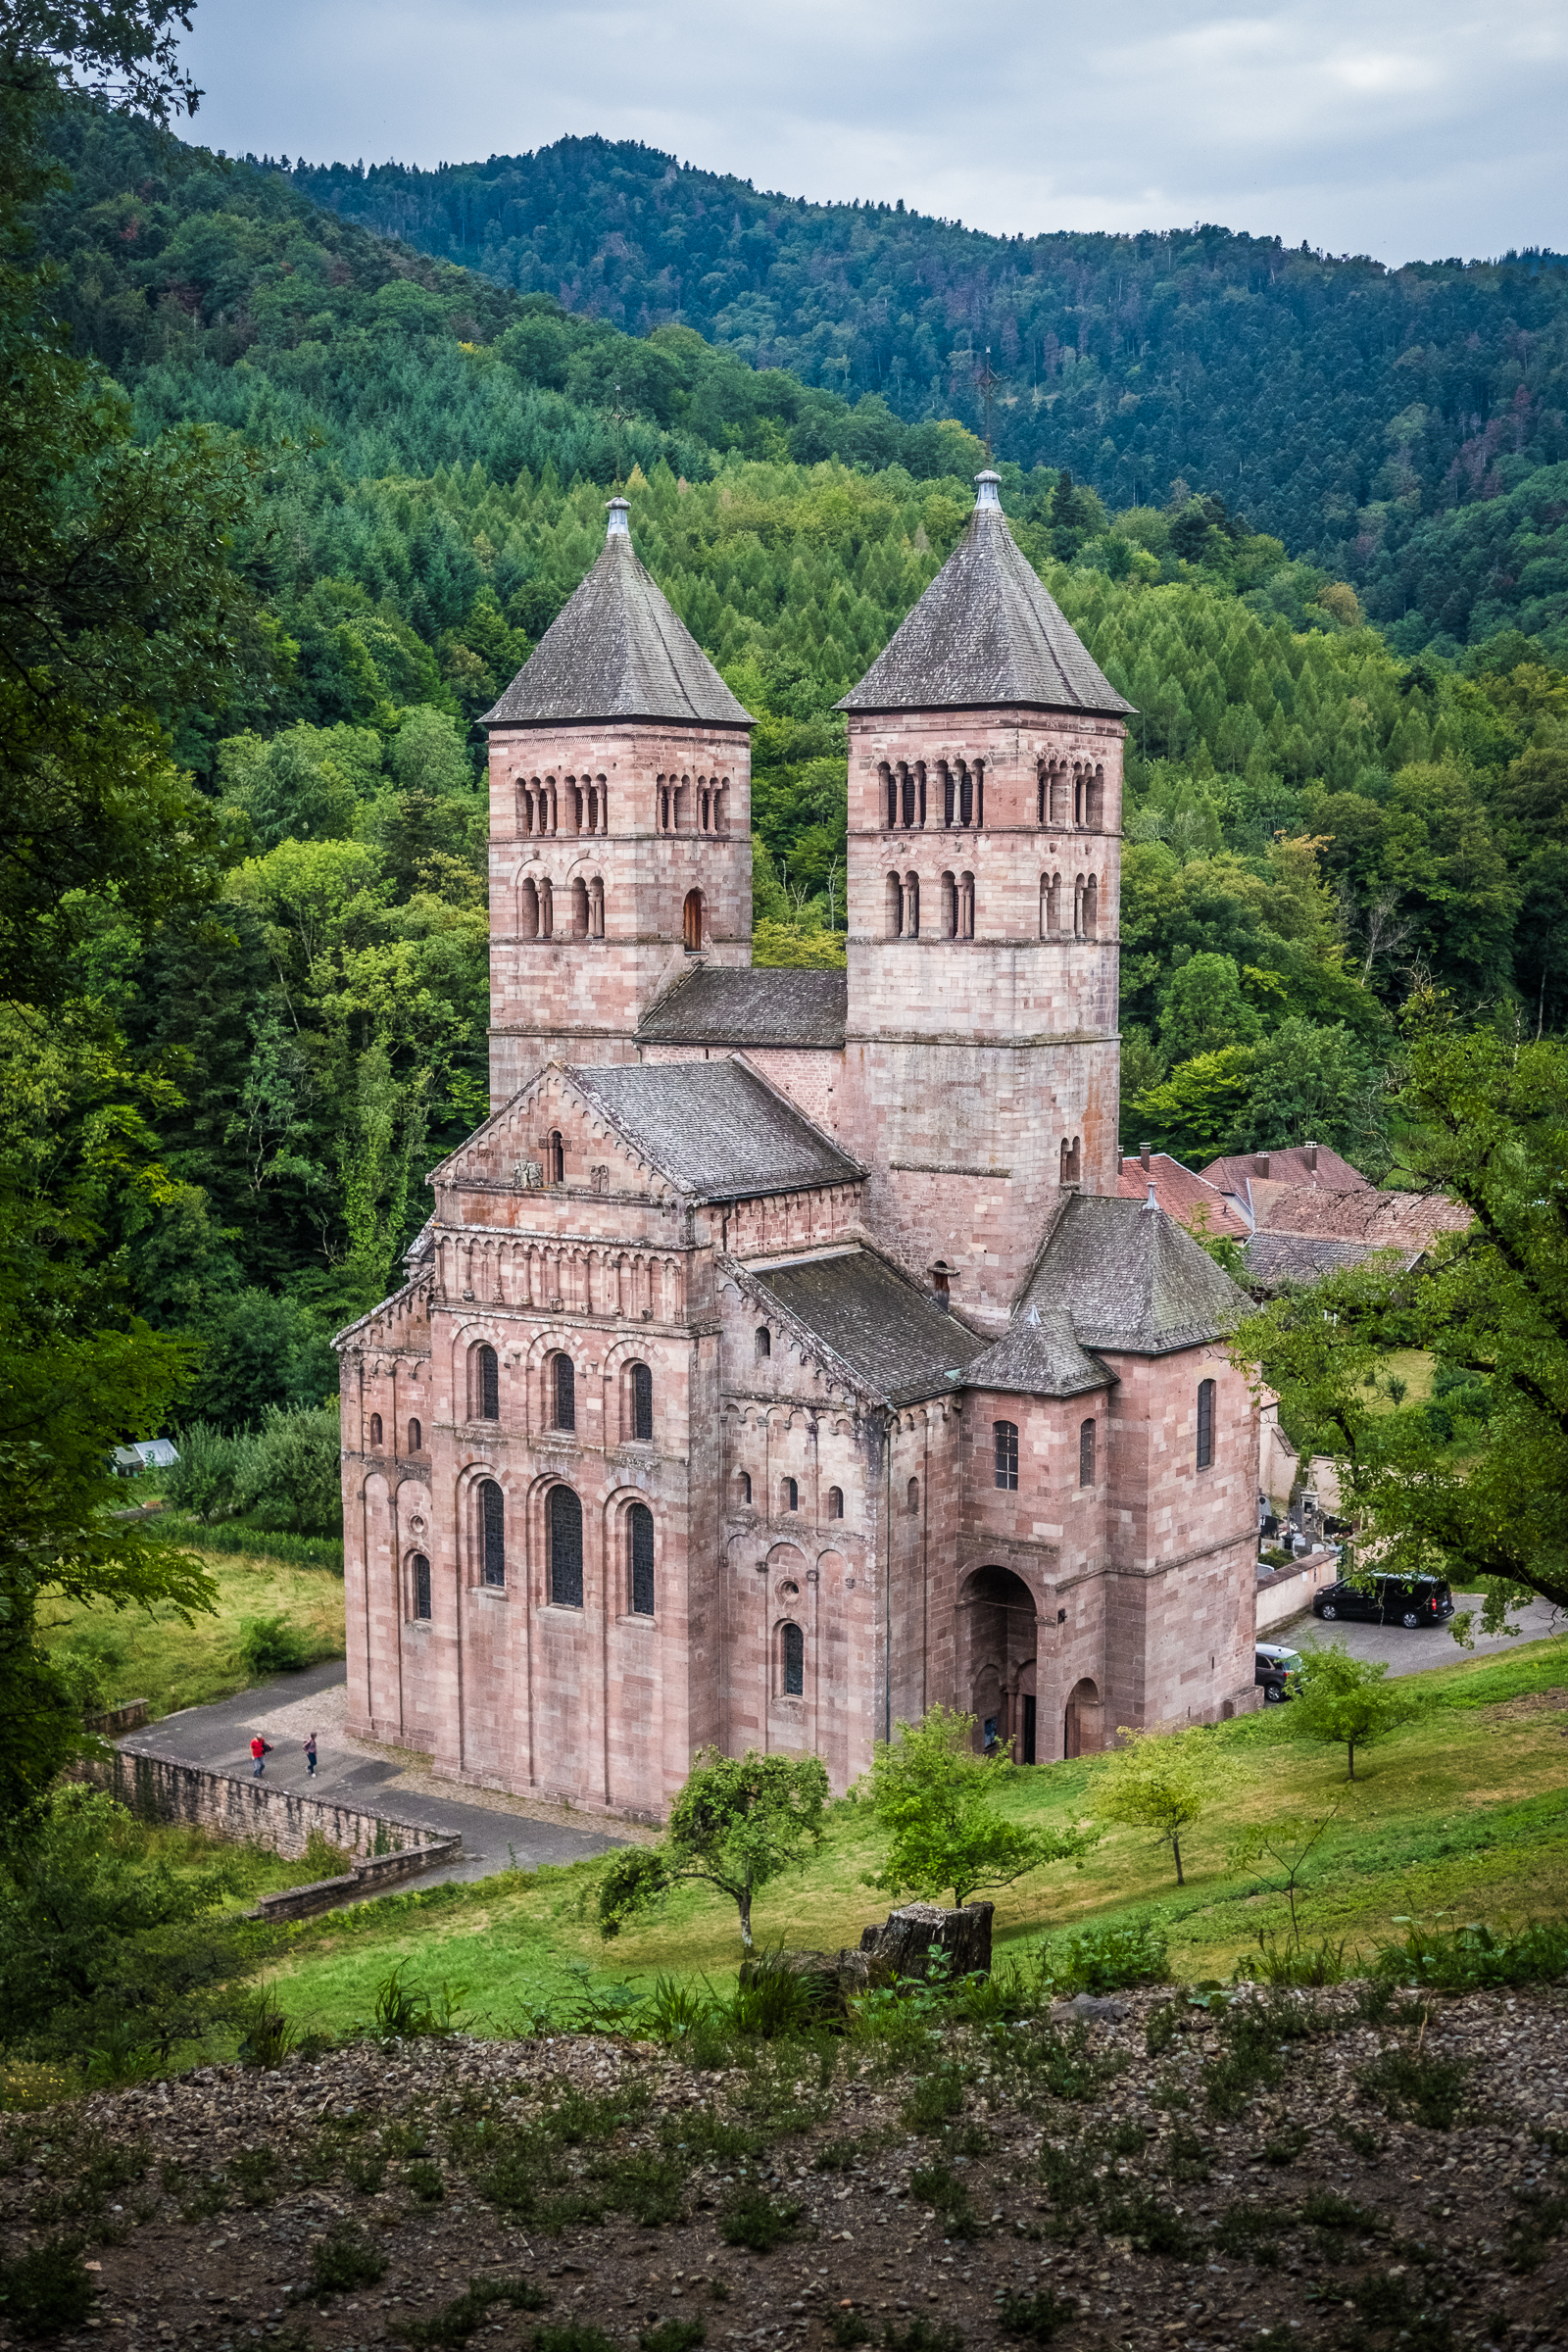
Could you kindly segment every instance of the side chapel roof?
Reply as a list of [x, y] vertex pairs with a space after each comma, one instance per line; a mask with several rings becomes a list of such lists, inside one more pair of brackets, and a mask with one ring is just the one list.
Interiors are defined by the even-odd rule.
[[755, 723], [690, 634], [633, 550], [625, 518], [629, 502], [617, 497], [608, 502], [610, 520], [604, 551], [505, 692], [479, 723], [486, 725], [645, 718], [741, 728]]
[[875, 1251], [858, 1248], [777, 1267], [747, 1266], [741, 1269], [757, 1294], [773, 1302], [843, 1363], [860, 1386], [894, 1405], [956, 1389], [964, 1369], [986, 1345]]
[[698, 1199], [726, 1199], [858, 1181], [865, 1171], [740, 1058], [726, 1058], [701, 1061], [567, 1067], [566, 1075], [576, 1089], [636, 1151], [683, 1193]]
[[847, 973], [795, 967], [746, 968], [704, 965], [683, 976], [642, 1018], [636, 1035], [640, 1044], [722, 1045], [741, 1050], [755, 1047], [844, 1048], [847, 1022]]
[[1250, 1310], [1251, 1301], [1203, 1250], [1153, 1201], [1082, 1195], [1070, 1196], [1047, 1242], [1021, 1308], [1038, 1306], [1042, 1314], [1065, 1312], [1078, 1345], [1085, 1349], [1158, 1355], [1218, 1340]]
[[1014, 541], [996, 492], [1000, 476], [988, 470], [976, 476], [977, 502], [960, 543], [858, 684], [836, 707], [849, 712], [1014, 706], [1120, 716], [1134, 708], [1112, 689]]

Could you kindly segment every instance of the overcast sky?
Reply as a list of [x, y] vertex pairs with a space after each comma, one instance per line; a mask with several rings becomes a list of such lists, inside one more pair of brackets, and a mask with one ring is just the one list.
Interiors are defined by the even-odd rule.
[[570, 132], [641, 139], [696, 165], [811, 200], [895, 199], [994, 231], [1161, 227], [1202, 220], [1388, 260], [1489, 255], [1531, 243], [1568, 250], [1568, 0], [1314, 0], [1222, 8], [1188, 0], [199, 0], [186, 57], [207, 94], [191, 134], [214, 146], [328, 161], [456, 162], [529, 150]]

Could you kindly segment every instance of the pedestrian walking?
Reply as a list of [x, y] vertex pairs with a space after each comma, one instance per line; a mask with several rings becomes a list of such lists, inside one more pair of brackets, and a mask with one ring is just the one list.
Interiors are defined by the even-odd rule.
[[259, 1734], [254, 1736], [250, 1745], [250, 1750], [253, 1760], [253, 1777], [260, 1779], [265, 1773], [265, 1758], [271, 1750], [270, 1746]]
[[314, 1730], [303, 1745], [307, 1764], [308, 1777], [314, 1779], [317, 1773], [318, 1755], [317, 1735]]

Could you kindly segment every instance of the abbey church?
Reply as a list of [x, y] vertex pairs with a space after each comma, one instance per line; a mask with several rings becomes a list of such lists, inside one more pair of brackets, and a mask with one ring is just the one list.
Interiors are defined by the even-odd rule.
[[661, 1819], [701, 1745], [820, 1755], [838, 1791], [869, 1766], [873, 1741], [937, 1702], [968, 1710], [1023, 1763], [1092, 1751], [1121, 1728], [1212, 1721], [1252, 1706], [1258, 1408], [1224, 1345], [1247, 1299], [1158, 1203], [1118, 1193], [1118, 932], [1121, 760], [1127, 710], [1018, 550], [986, 472], [965, 537], [843, 707], [849, 733], [848, 973], [752, 968], [750, 719], [635, 557], [626, 500], [612, 499], [604, 553], [486, 720], [490, 739], [491, 1117], [430, 1176], [435, 1205], [396, 1295], [340, 1336], [350, 1728], [431, 1753], [438, 1773], [600, 1813]]

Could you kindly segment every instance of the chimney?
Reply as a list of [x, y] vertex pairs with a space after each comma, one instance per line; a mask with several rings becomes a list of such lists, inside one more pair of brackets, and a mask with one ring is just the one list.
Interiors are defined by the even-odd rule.
[[1268, 1180], [1270, 1173], [1270, 1156], [1267, 1152], [1256, 1155], [1254, 1172], [1261, 1180]]
[[1317, 1167], [1318, 1145], [1314, 1142], [1307, 1142], [1304, 1147], [1305, 1161], [1307, 1170], [1315, 1176]]
[[1140, 1147], [1140, 1155], [1142, 1167], [1145, 1177], [1149, 1177], [1152, 1148], [1152, 1144], [1148, 1141], [1143, 1141]]

